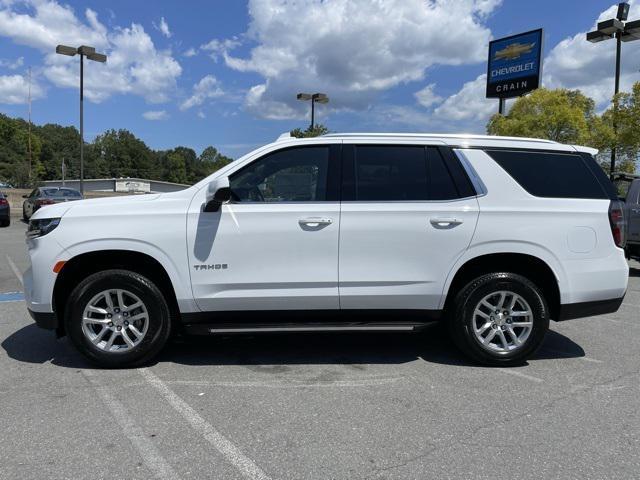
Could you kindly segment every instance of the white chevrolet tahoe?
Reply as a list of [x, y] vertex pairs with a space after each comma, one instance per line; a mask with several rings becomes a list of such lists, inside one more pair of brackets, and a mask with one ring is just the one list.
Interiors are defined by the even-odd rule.
[[552, 320], [558, 321], [617, 311], [626, 292], [629, 271], [624, 252], [624, 217], [611, 183], [593, 159], [594, 150], [535, 139], [409, 134], [331, 134], [309, 140], [286, 136], [239, 159], [191, 187], [179, 192], [81, 201], [47, 206], [34, 213], [26, 235], [31, 264], [23, 278], [28, 309], [38, 325], [68, 335], [84, 356], [105, 367], [139, 365], [156, 356], [173, 333], [200, 334], [297, 331], [383, 331], [416, 330], [434, 320], [445, 321], [456, 344], [469, 358], [487, 365], [512, 365], [524, 362], [539, 347]]

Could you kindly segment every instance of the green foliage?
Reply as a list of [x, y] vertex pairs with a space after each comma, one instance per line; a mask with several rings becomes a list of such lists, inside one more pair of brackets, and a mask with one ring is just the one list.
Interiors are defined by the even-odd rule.
[[[129, 131], [121, 129], [108, 131], [97, 137], [93, 143], [85, 143], [84, 154], [85, 178], [126, 177], [136, 177], [184, 183], [194, 183], [232, 161], [209, 145], [199, 157], [193, 149], [180, 146], [168, 151], [154, 151]], [[31, 139], [33, 159], [30, 176], [28, 161], [28, 123], [21, 119], [13, 119], [0, 113], [0, 181], [6, 181], [20, 187], [32, 186], [41, 181], [61, 178], [61, 166], [63, 159], [66, 166], [66, 178], [78, 178], [80, 167], [80, 136], [76, 128], [50, 124], [39, 126], [33, 125]]]
[[315, 137], [323, 135], [329, 132], [328, 128], [322, 124], [315, 124], [313, 129], [309, 126], [304, 130], [297, 128], [291, 131], [290, 135], [297, 138], [304, 138]]
[[[598, 158], [604, 170], [609, 171], [610, 154], [612, 147], [616, 146], [618, 159], [616, 170], [633, 173], [636, 167], [636, 160], [640, 151], [640, 83], [635, 83], [632, 93], [621, 93], [614, 101], [614, 105], [600, 116], [594, 112], [594, 102], [579, 91], [562, 89], [550, 90], [542, 88], [516, 100], [509, 113], [505, 116], [497, 114], [491, 118], [487, 126], [488, 133], [492, 135], [544, 138], [564, 143], [589, 146], [600, 150]], [[614, 128], [614, 120], [618, 123], [618, 134]]]
[[577, 144], [587, 144], [590, 140], [591, 123], [595, 117], [594, 110], [594, 102], [580, 92], [562, 89], [555, 90], [539, 89], [526, 96], [518, 98], [507, 116], [497, 114], [492, 117], [487, 128], [489, 134], [498, 135], [544, 138], [564, 143]]

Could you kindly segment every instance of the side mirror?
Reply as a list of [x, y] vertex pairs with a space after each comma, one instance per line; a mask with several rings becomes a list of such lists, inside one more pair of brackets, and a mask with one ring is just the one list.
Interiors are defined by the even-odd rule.
[[231, 198], [231, 191], [228, 177], [220, 177], [210, 182], [207, 188], [206, 199], [204, 210], [206, 212], [217, 212], [220, 208], [222, 204], [228, 202]]

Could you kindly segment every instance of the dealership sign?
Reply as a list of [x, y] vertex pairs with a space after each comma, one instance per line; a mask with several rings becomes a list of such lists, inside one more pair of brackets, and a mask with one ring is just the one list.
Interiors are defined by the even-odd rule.
[[543, 29], [536, 30], [492, 41], [489, 45], [489, 51], [486, 98], [508, 98], [522, 95], [539, 87], [542, 70], [542, 45]]

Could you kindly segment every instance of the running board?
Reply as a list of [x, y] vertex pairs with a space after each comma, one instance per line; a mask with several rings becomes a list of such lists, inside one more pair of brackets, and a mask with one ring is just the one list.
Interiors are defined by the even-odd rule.
[[286, 325], [267, 324], [263, 325], [251, 325], [241, 326], [237, 324], [230, 325], [218, 324], [188, 324], [184, 325], [184, 329], [185, 333], [193, 335], [228, 334], [255, 333], [275, 333], [298, 332], [344, 332], [367, 331], [371, 332], [380, 331], [414, 331], [429, 324], [427, 323], [405, 323], [383, 324], [374, 323], [368, 324], [332, 324], [328, 323], [326, 324], [308, 324]]

